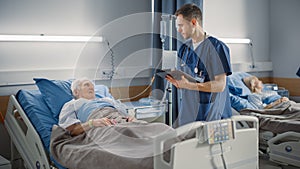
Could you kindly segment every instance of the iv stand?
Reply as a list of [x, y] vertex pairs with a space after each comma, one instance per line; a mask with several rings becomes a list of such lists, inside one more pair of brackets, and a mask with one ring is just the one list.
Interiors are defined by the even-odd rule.
[[[164, 52], [165, 48], [164, 44], [167, 33], [166, 28], [167, 30], [167, 20], [169, 20], [169, 51], [172, 51], [172, 28], [174, 15], [161, 15], [162, 21], [160, 21], [160, 36], [162, 44], [162, 48]], [[172, 126], [173, 124], [173, 118], [172, 113], [173, 115], [172, 108], [172, 101], [173, 97], [172, 92], [172, 84], [169, 82], [168, 81], [166, 85], [169, 87], [167, 87], [165, 92], [168, 92], [168, 98], [167, 102], [169, 115], [169, 126]]]

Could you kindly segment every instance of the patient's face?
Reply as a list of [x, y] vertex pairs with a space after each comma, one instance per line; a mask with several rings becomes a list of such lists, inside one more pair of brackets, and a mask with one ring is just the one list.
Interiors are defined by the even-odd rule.
[[263, 85], [262, 81], [257, 78], [255, 78], [253, 84], [254, 88], [258, 89], [259, 90], [263, 89]]
[[85, 81], [83, 81], [80, 86], [80, 90], [78, 90], [78, 98], [83, 98], [88, 99], [90, 100], [95, 98], [94, 84], [91, 82], [87, 80]]

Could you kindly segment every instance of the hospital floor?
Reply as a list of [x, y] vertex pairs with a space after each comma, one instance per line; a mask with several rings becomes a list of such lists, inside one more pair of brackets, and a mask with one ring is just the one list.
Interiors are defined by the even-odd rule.
[[276, 163], [260, 157], [259, 160], [259, 169], [300, 169], [299, 167], [291, 166], [280, 165]]

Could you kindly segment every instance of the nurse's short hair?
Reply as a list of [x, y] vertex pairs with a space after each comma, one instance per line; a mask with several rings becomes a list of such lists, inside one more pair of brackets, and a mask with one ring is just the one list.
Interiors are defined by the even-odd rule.
[[71, 90], [74, 97], [74, 91], [76, 90], [80, 90], [80, 84], [81, 86], [82, 82], [87, 81], [89, 81], [95, 85], [93, 81], [85, 77], [77, 79], [76, 79], [72, 82], [71, 86]]
[[175, 16], [182, 15], [184, 19], [189, 20], [187, 21], [191, 21], [194, 17], [198, 22], [202, 22], [202, 12], [200, 8], [195, 4], [191, 3], [192, 4], [186, 4], [181, 7], [175, 12]]

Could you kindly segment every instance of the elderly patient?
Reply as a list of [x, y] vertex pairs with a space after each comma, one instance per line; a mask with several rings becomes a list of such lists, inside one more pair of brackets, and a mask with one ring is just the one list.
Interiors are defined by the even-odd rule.
[[[176, 134], [175, 130], [171, 127], [163, 123], [148, 123], [144, 121], [140, 121], [128, 116], [122, 108], [122, 104], [109, 97], [99, 98], [95, 98], [94, 84], [88, 79], [78, 79], [73, 82], [71, 86], [74, 99], [68, 102], [63, 107], [59, 119], [59, 126], [54, 125], [51, 135], [50, 150], [52, 157], [63, 166], [67, 168], [74, 168], [78, 169], [95, 168], [116, 169], [116, 168], [145, 169], [153, 169], [153, 156], [156, 155], [154, 149], [157, 137], [167, 136]], [[173, 139], [163, 148], [167, 151], [177, 139]]]
[[[119, 123], [123, 123], [130, 122], [136, 120], [135, 118], [127, 116], [124, 109], [122, 109], [119, 103], [109, 97], [100, 98], [96, 98], [94, 89], [94, 85], [91, 80], [84, 78], [75, 80], [72, 84], [71, 88], [74, 99], [64, 104], [59, 117], [59, 126], [68, 130], [71, 135], [78, 135], [92, 128], [113, 125]], [[92, 117], [95, 111], [101, 114], [96, 117]]]
[[286, 97], [282, 97], [275, 91], [267, 90], [263, 90], [263, 83], [255, 76], [251, 76], [243, 79], [243, 80], [246, 85], [252, 92], [252, 94], [248, 95], [248, 100], [255, 108], [260, 109], [268, 109], [273, 107], [281, 103], [290, 100]]

